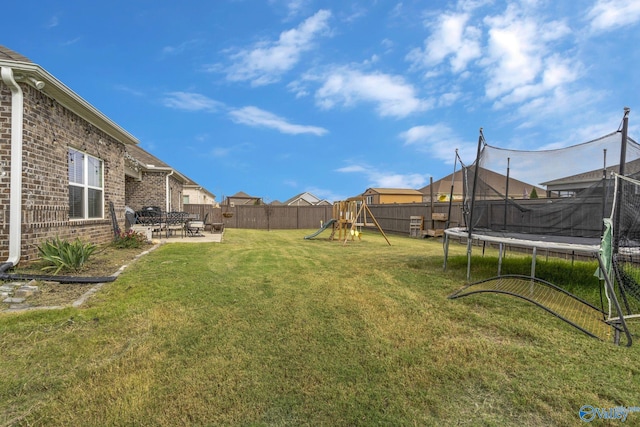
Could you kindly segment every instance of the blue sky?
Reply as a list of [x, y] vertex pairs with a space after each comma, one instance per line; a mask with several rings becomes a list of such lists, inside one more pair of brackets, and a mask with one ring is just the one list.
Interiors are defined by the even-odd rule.
[[630, 137], [640, 140], [640, 0], [407, 1], [201, 0], [178, 2], [139, 0], [99, 2], [71, 0], [3, 3], [2, 44], [30, 58], [140, 140], [140, 146], [215, 193], [218, 200], [241, 191], [271, 201], [283, 201], [305, 190], [332, 201], [360, 194], [370, 187], [420, 188], [453, 172], [456, 148], [468, 165], [474, 161], [479, 127], [490, 145], [531, 150], [583, 142], [617, 130], [625, 107], [630, 107]]

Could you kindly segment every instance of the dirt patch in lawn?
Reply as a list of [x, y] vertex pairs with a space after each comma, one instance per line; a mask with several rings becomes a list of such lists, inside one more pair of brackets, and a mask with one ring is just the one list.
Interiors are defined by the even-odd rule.
[[[2, 294], [0, 298], [0, 311], [11, 311], [51, 307], [63, 307], [70, 306], [97, 285], [96, 283], [60, 283], [55, 281], [55, 275], [50, 280], [34, 279], [7, 279], [1, 282]], [[124, 266], [131, 264], [137, 258], [155, 247], [150, 244], [139, 248], [131, 248], [121, 249], [110, 245], [99, 247], [92, 255], [80, 271], [61, 271], [56, 276], [77, 277], [87, 277], [96, 278], [113, 276]], [[8, 274], [33, 275], [49, 275], [50, 273], [41, 269], [47, 264], [39, 260], [31, 262], [18, 264], [17, 268], [9, 270]]]

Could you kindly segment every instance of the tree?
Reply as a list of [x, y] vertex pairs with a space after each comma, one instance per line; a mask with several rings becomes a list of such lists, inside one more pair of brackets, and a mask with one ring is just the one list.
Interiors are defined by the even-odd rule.
[[535, 187], [534, 187], [531, 192], [530, 195], [530, 199], [538, 199], [538, 195]]

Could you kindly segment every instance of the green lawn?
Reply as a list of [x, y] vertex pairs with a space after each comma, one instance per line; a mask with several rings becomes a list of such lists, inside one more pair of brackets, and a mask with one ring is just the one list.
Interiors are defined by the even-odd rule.
[[[485, 294], [450, 301], [445, 297], [465, 283], [465, 246], [452, 245], [449, 267], [444, 273], [442, 242], [390, 236], [391, 247], [376, 232], [364, 232], [361, 240], [344, 245], [326, 240], [328, 231], [313, 240], [302, 240], [312, 230], [263, 231], [227, 229], [223, 244], [166, 244], [141, 258], [112, 283], [107, 284], [81, 308], [0, 314], [0, 425], [131, 426], [220, 425], [238, 426], [443, 425], [582, 425], [578, 412], [583, 404], [603, 408], [640, 406], [640, 342], [628, 349], [590, 338], [536, 307], [512, 297]], [[495, 273], [489, 252], [474, 276]], [[627, 425], [640, 425], [640, 412], [628, 416]], [[544, 260], [537, 265], [544, 272]]]

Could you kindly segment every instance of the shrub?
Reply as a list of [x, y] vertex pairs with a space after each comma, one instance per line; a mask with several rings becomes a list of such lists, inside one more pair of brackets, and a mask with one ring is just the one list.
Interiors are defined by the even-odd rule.
[[42, 270], [54, 270], [52, 274], [57, 274], [62, 270], [72, 271], [76, 272], [80, 270], [88, 260], [92, 253], [96, 250], [97, 246], [90, 243], [84, 243], [78, 239], [71, 243], [56, 236], [56, 238], [46, 240], [43, 244], [38, 247], [38, 251], [42, 259], [50, 264], [42, 268]]
[[147, 240], [145, 234], [137, 232], [133, 230], [130, 230], [126, 232], [120, 232], [113, 242], [113, 246], [117, 248], [123, 249], [128, 248], [139, 248], [146, 244]]
[[530, 199], [538, 199], [538, 195], [535, 187], [534, 187], [531, 192], [530, 195]]

